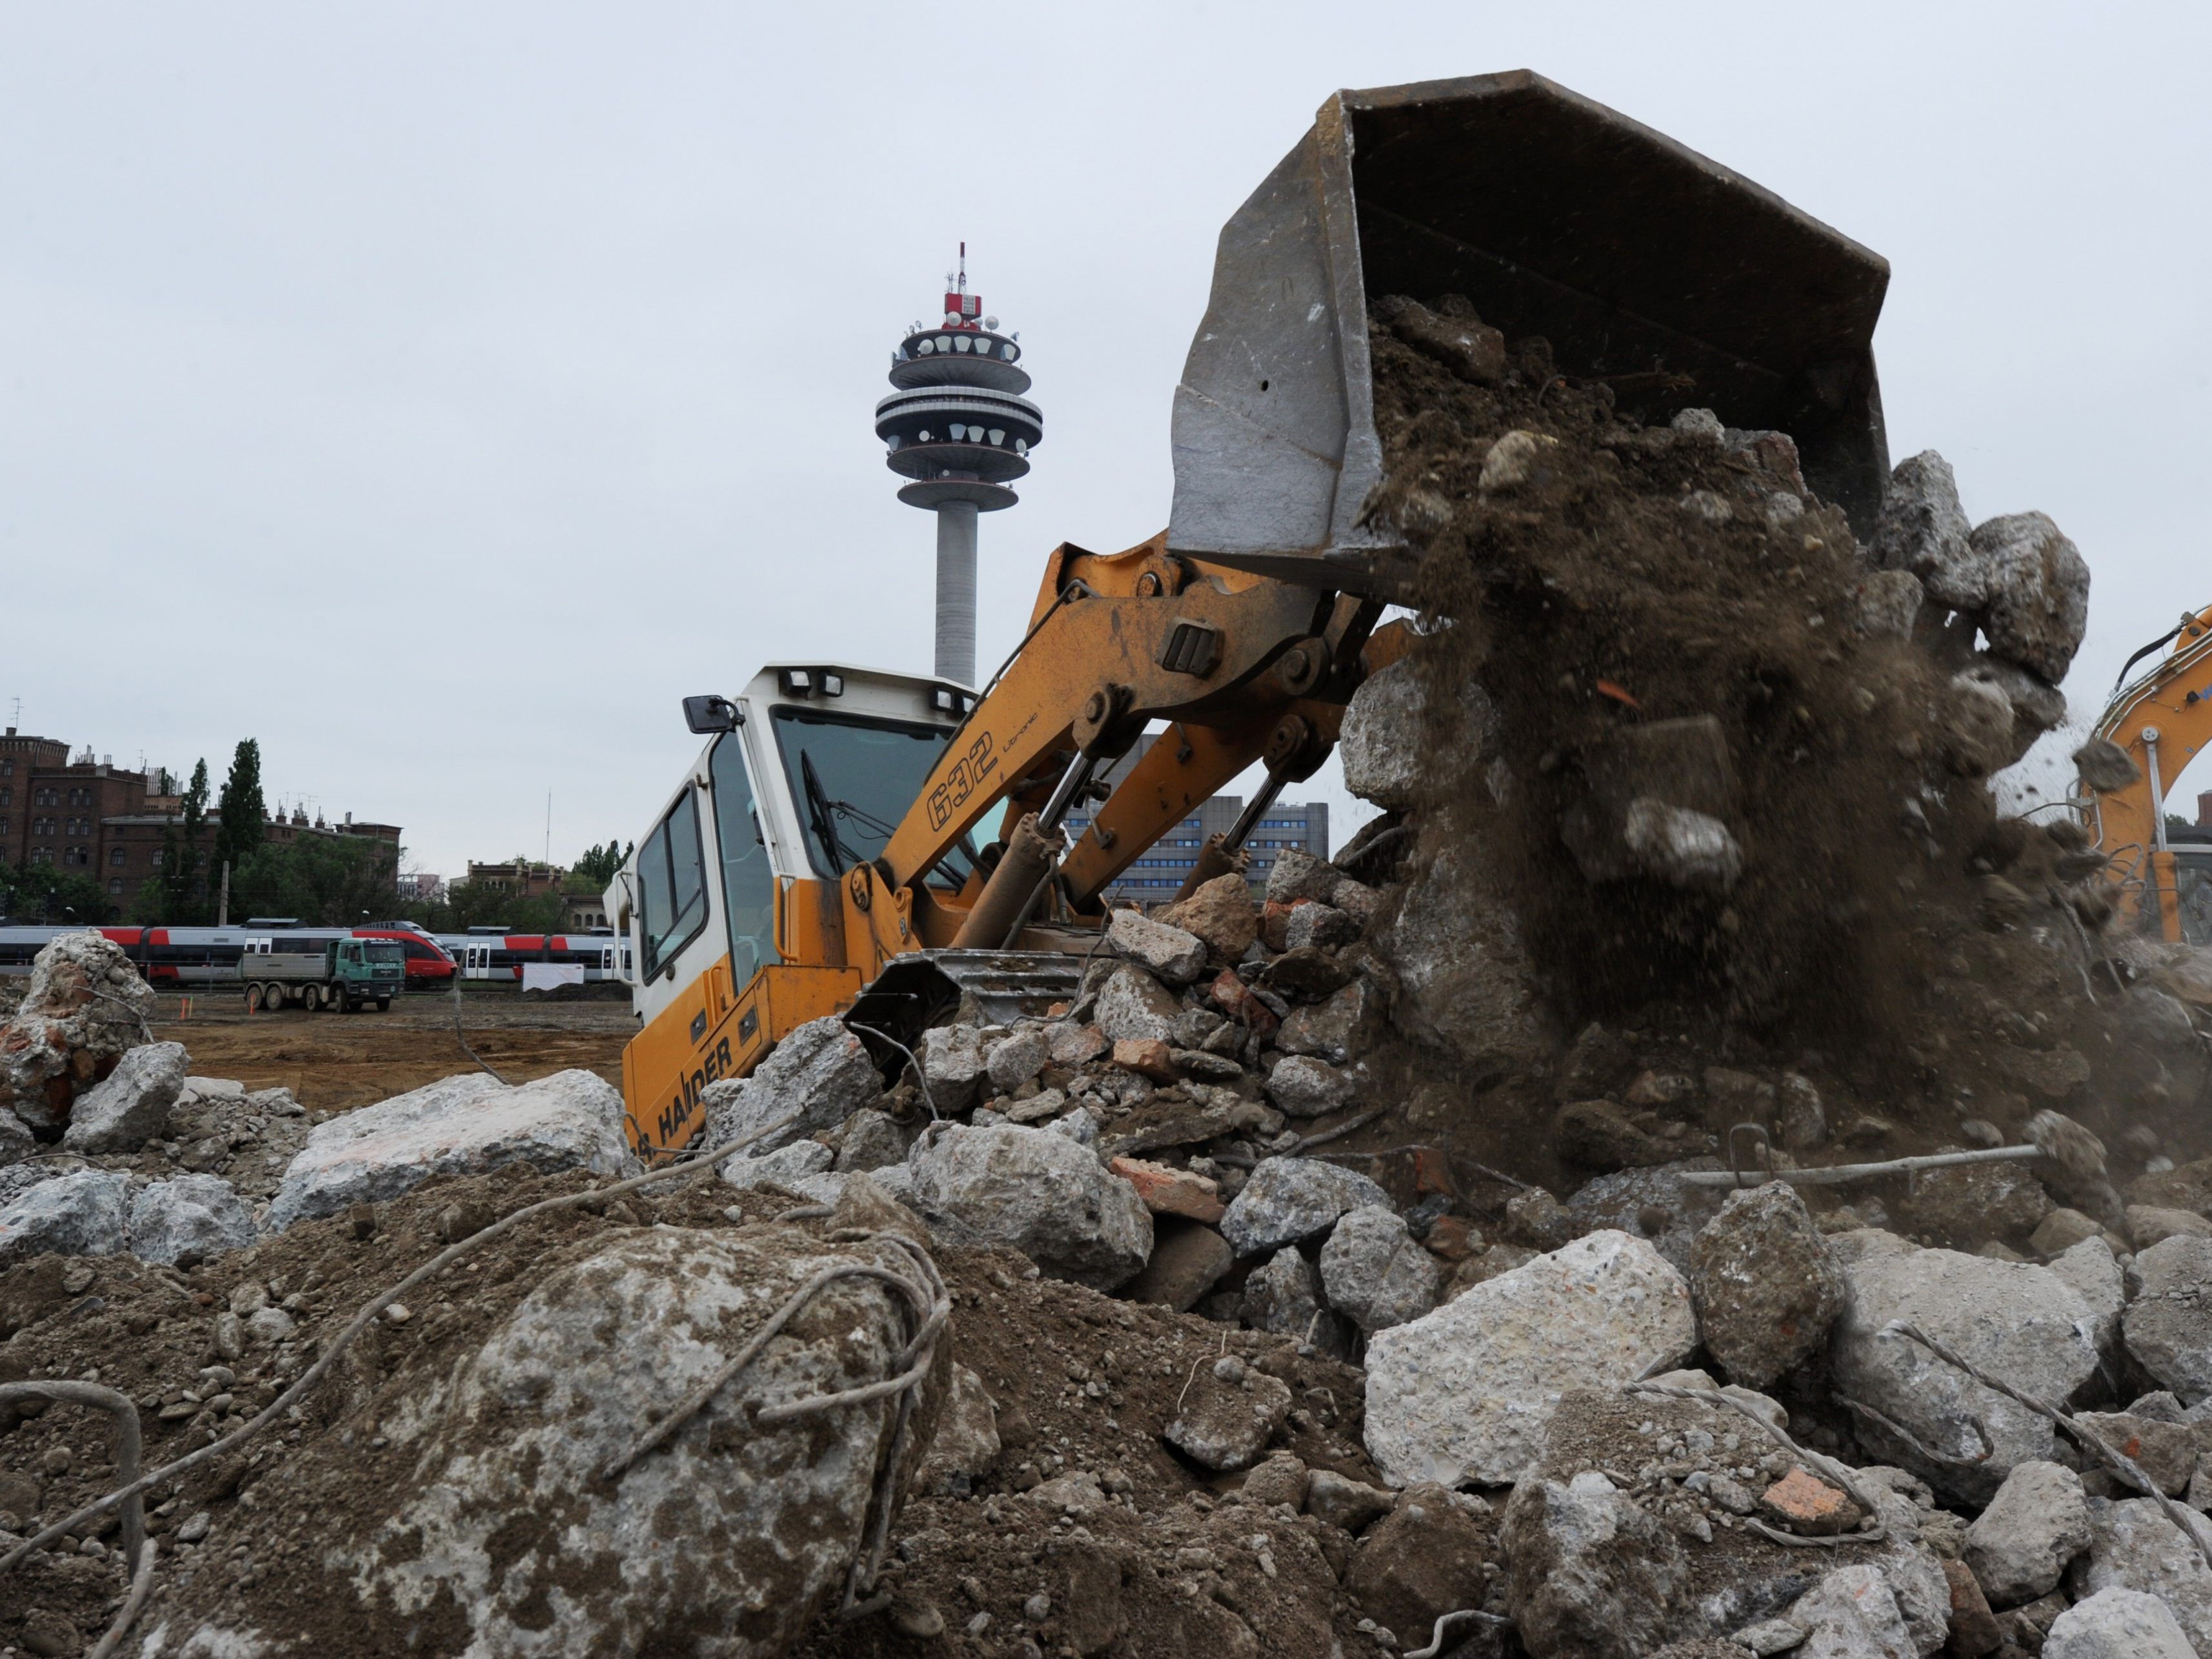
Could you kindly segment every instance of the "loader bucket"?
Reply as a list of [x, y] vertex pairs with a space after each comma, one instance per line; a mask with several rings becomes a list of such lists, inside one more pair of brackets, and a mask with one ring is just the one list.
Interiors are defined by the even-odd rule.
[[1527, 70], [1334, 94], [1304, 137], [1229, 221], [1220, 235], [1211, 297], [1174, 399], [1171, 549], [1289, 579], [1401, 599], [1407, 552], [1389, 526], [1358, 522], [1384, 470], [1372, 413], [1367, 307], [1379, 296], [1462, 295], [1509, 339], [1545, 336], [1562, 374], [1668, 388], [1644, 418], [1710, 406], [1731, 427], [1784, 429], [1796, 440], [1808, 482], [1868, 535], [1887, 477], [1887, 448], [1870, 342], [1887, 280], [1887, 261], [1739, 175], [1611, 110]]

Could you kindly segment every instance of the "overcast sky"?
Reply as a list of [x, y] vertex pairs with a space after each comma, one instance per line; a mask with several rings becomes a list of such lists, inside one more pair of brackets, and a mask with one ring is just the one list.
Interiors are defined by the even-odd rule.
[[1216, 232], [1334, 90], [1528, 66], [1678, 137], [1884, 253], [1894, 272], [1876, 345], [1894, 457], [1935, 446], [1952, 459], [1972, 517], [2041, 507], [2079, 543], [2095, 573], [2090, 637], [2066, 689], [2093, 714], [2128, 651], [2212, 596], [2201, 510], [2208, 406], [2208, 17], [2204, 5], [1988, 5], [1128, 3], [1109, 6], [33, 4], [0, 3], [0, 716], [129, 763], [222, 763], [240, 736], [259, 738], [270, 795], [403, 825], [416, 868], [544, 850], [549, 789], [555, 858], [641, 830], [693, 751], [678, 697], [738, 689], [760, 661], [798, 657], [928, 668], [933, 544], [928, 516], [898, 506], [870, 417], [902, 326], [931, 311], [959, 239], [988, 307], [1022, 334], [1048, 433], [1018, 507], [983, 520], [980, 657], [994, 663], [1018, 636], [1050, 545], [1127, 546], [1166, 521], [1169, 400], [1207, 291]]

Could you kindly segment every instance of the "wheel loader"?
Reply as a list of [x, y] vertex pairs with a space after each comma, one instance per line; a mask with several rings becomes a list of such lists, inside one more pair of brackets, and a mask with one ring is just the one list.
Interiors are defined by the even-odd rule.
[[[1370, 301], [1457, 294], [1510, 337], [1544, 336], [1566, 375], [1662, 385], [1734, 426], [1788, 430], [1812, 485], [1869, 532], [1888, 471], [1871, 338], [1888, 276], [1884, 260], [1729, 169], [1531, 71], [1338, 93], [1220, 233], [1211, 295], [1172, 402], [1173, 495], [1166, 530], [1136, 547], [1105, 555], [1064, 543], [1048, 555], [1025, 636], [985, 687], [810, 659], [765, 666], [736, 695], [687, 698], [690, 728], [708, 738], [607, 892], [634, 953], [638, 1031], [623, 1057], [630, 1136], [642, 1154], [682, 1147], [701, 1131], [706, 1085], [747, 1073], [798, 1024], [842, 1014], [892, 1078], [927, 1029], [965, 1000], [1000, 1021], [1067, 1001], [1106, 919], [1100, 893], [1164, 832], [1255, 762], [1267, 778], [1241, 823], [1207, 848], [1191, 883], [1233, 867], [1236, 848], [1279, 791], [1323, 763], [1353, 692], [1407, 643], [1388, 607], [1410, 602], [1416, 556], [1375, 504], [1386, 481], [1368, 368]], [[1146, 730], [1166, 729], [1107, 793], [1092, 781]], [[1060, 828], [1072, 807], [1098, 800], [1072, 845]]]

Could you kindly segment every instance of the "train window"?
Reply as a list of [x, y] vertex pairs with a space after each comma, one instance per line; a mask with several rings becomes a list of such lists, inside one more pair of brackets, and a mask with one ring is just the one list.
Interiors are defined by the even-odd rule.
[[710, 760], [734, 987], [742, 989], [759, 968], [780, 960], [772, 939], [775, 882], [757, 827], [757, 813], [738, 734], [732, 731], [717, 739]]
[[648, 980], [703, 927], [706, 915], [703, 859], [696, 799], [690, 787], [648, 837], [638, 857], [642, 909], [646, 975]]

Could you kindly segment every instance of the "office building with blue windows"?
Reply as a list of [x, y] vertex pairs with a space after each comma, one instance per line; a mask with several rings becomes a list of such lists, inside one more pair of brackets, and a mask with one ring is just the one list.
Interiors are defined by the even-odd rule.
[[[1133, 901], [1150, 906], [1172, 899], [1182, 885], [1208, 836], [1230, 831], [1245, 808], [1243, 797], [1226, 794], [1210, 797], [1191, 815], [1167, 830], [1104, 890], [1107, 901]], [[1263, 886], [1278, 855], [1293, 847], [1324, 860], [1329, 855], [1328, 808], [1325, 803], [1298, 804], [1279, 801], [1269, 807], [1244, 844], [1250, 856], [1247, 874], [1256, 890]], [[1148, 733], [1122, 758], [1099, 775], [1110, 789], [1149, 748], [1156, 736]], [[1066, 819], [1071, 836], [1079, 836], [1091, 822], [1089, 802]]]

